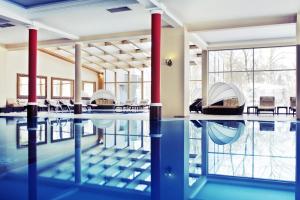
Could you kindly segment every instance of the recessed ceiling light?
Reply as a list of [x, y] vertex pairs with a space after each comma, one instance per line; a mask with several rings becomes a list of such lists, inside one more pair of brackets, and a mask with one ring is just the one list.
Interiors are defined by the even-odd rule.
[[112, 13], [123, 12], [132, 10], [128, 7], [119, 7], [117, 8], [111, 8], [106, 10], [110, 12]]
[[0, 28], [4, 28], [11, 27], [15, 26], [15, 25], [8, 23], [3, 23], [5, 24], [0, 24]]
[[0, 19], [0, 24], [8, 23], [9, 21], [5, 19], [1, 18]]

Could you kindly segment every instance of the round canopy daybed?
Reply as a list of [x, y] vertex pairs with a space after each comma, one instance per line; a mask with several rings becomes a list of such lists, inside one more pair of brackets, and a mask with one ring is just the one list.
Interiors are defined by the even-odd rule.
[[94, 93], [91, 98], [91, 105], [93, 109], [114, 109], [115, 107], [115, 97], [110, 91], [101, 89], [103, 90], [99, 90]]
[[238, 140], [243, 133], [245, 128], [245, 122], [243, 121], [208, 121], [206, 124], [207, 132], [210, 138], [215, 144], [222, 145], [231, 144]]
[[231, 84], [220, 82], [213, 84], [208, 93], [208, 100], [207, 105], [209, 105], [202, 108], [202, 113], [206, 114], [227, 115], [241, 115], [243, 112], [245, 103], [245, 99], [243, 93], [233, 84]]

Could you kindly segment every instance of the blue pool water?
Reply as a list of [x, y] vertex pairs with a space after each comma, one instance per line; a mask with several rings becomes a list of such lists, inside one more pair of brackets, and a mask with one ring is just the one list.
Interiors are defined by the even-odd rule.
[[0, 125], [0, 199], [108, 199], [194, 199], [211, 200], [228, 199], [257, 200], [261, 199], [284, 200], [299, 199], [299, 182], [296, 176], [299, 166], [296, 156], [299, 151], [299, 134], [297, 134], [297, 122], [263, 121], [210, 121], [169, 119], [159, 122], [152, 122], [140, 120], [116, 120], [41, 118], [27, 122], [27, 118], [9, 117], [1, 117]]

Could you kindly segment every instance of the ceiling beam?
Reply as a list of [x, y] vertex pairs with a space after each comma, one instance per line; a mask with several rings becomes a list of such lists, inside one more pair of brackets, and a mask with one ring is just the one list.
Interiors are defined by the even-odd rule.
[[148, 50], [144, 48], [143, 48], [139, 45], [138, 44], [131, 41], [132, 40], [127, 40], [128, 42], [136, 48], [142, 50], [142, 52], [146, 55], [144, 56], [150, 57], [150, 54], [151, 50], [150, 49]]
[[[127, 54], [133, 58], [134, 59], [138, 61], [139, 59], [137, 56], [132, 53], [126, 52], [125, 50], [126, 54]], [[118, 49], [119, 49], [120, 52], [123, 51], [122, 48], [121, 48], [117, 45], [112, 42], [110, 42], [111, 44], [112, 45]], [[144, 66], [145, 65], [147, 67], [149, 67], [146, 62], [142, 62]], [[146, 55], [147, 59], [151, 59], [149, 58], [151, 57]], [[141, 50], [140, 48], [136, 47], [137, 48]], [[128, 41], [129, 43], [129, 40], [125, 40]]]
[[151, 31], [149, 30], [141, 30], [139, 31], [134, 31], [115, 33], [105, 34], [93, 35], [87, 36], [83, 36], [80, 38], [80, 42], [88, 42], [92, 43], [110, 41], [115, 41], [115, 40], [119, 41], [129, 39], [134, 39], [148, 37], [151, 33]]
[[94, 45], [95, 44], [89, 43], [88, 45], [89, 47], [93, 47], [103, 52], [108, 55], [112, 56], [113, 57], [118, 61], [121, 61], [127, 64], [130, 68], [134, 68], [134, 66], [132, 66], [129, 62], [125, 61], [123, 61], [125, 60], [118, 57], [112, 53], [109, 52], [102, 48], [102, 47]]
[[[96, 65], [103, 69], [106, 69], [104, 67], [100, 65], [93, 61], [91, 61], [82, 56], [82, 59], [87, 61], [89, 63], [95, 64]], [[58, 47], [58, 50], [61, 50], [67, 53], [68, 53], [74, 57], [75, 60], [75, 54], [74, 54], [70, 51], [61, 47]]]
[[255, 48], [266, 47], [270, 47], [287, 46], [296, 45], [296, 38], [281, 38], [277, 39], [265, 39], [261, 40], [241, 41], [236, 41], [228, 42], [214, 43], [209, 45], [208, 50], [216, 50], [229, 49], [248, 48]]
[[[98, 64], [103, 66], [106, 62], [107, 64], [106, 60], [95, 54], [90, 52], [83, 48], [82, 47], [82, 51], [90, 55], [90, 56], [94, 56], [95, 57], [102, 61], [101, 63], [99, 62], [95, 62]], [[117, 69], [118, 67], [117, 68], [115, 64], [111, 64], [115, 67], [103, 67], [110, 70]]]
[[[48, 50], [46, 49], [40, 48], [38, 49], [39, 51], [52, 56], [64, 61], [74, 64], [75, 64], [74, 60], [73, 60], [69, 58], [56, 53]], [[98, 73], [103, 72], [99, 70], [99, 71], [95, 69], [90, 67], [87, 65], [83, 64], [82, 67], [96, 73]]]
[[200, 36], [195, 33], [189, 33], [189, 37], [190, 41], [198, 46], [202, 49], [206, 50], [208, 46], [208, 43], [201, 38]]
[[[120, 41], [130, 39], [134, 40], [136, 39], [145, 38], [149, 37], [150, 33], [150, 30], [141, 30], [143, 31], [123, 32], [121, 33], [103, 34], [86, 36], [80, 37], [81, 38], [75, 42], [90, 43], [94, 43], [110, 41]], [[67, 39], [56, 39], [52, 40], [48, 40], [40, 41], [38, 43], [39, 47], [61, 46], [64, 45], [73, 45], [74, 41]], [[24, 49], [28, 47], [28, 43], [16, 43], [12, 44], [5, 44], [5, 47], [10, 50], [19, 50]]]
[[[96, 56], [99, 58], [103, 61], [114, 66], [116, 68], [121, 68], [127, 71], [129, 71], [122, 66], [119, 66], [115, 64], [107, 59]], [[99, 50], [103, 52], [105, 51], [103, 51], [100, 49], [98, 48], [100, 47], [95, 46], [92, 46]]]
[[188, 63], [192, 66], [197, 66], [197, 63], [193, 60]]
[[156, 10], [158, 9], [163, 11], [162, 17], [163, 21], [164, 21], [169, 25], [175, 28], [178, 27], [183, 27], [184, 25], [174, 14], [170, 12], [164, 4], [156, 0], [136, 0], [147, 9], [152, 10]]
[[53, 33], [58, 35], [58, 36], [72, 40], [79, 40], [80, 38], [79, 36], [69, 33], [53, 27], [37, 21], [32, 21], [32, 24], [31, 25], [40, 29], [42, 29]]
[[[47, 47], [56, 47], [59, 45], [57, 44], [64, 45], [69, 45], [74, 44], [74, 41], [72, 41], [68, 39], [56, 39], [52, 40], [48, 40], [40, 41], [39, 40], [38, 45], [40, 48]], [[28, 42], [24, 43], [7, 44], [6, 43], [5, 48], [9, 50], [22, 50], [28, 47]]]
[[300, 10], [298, 14], [297, 13], [297, 18], [296, 31], [297, 45], [300, 45]]
[[205, 22], [187, 26], [189, 32], [199, 32], [216, 30], [221, 29], [225, 29], [240, 28], [247, 27], [264, 26], [281, 24], [294, 23], [296, 22], [296, 15], [294, 14], [292, 15], [279, 16], [267, 17], [260, 17], [244, 19], [227, 20], [219, 21], [213, 21]]
[[[141, 59], [134, 58], [128, 54], [130, 54], [141, 53], [142, 51], [131, 50], [129, 51], [130, 50], [122, 51], [124, 50], [120, 50], [117, 52], [112, 53], [115, 55], [126, 55], [126, 54], [130, 56], [132, 58], [127, 59], [123, 58], [119, 58], [115, 60], [117, 61], [122, 60], [125, 62], [137, 61], [144, 62], [148, 61], [152, 58], [149, 57]], [[83, 47], [83, 51], [87, 53], [88, 54], [90, 54], [90, 56], [94, 56], [97, 57], [105, 62], [105, 60], [99, 56], [110, 55], [101, 51], [98, 52], [100, 53], [93, 53], [88, 50], [90, 49], [84, 48]], [[113, 63], [116, 61], [110, 61]], [[95, 45], [97, 44], [92, 44]], [[95, 46], [94, 48], [96, 49]]]
[[[108, 64], [104, 61], [99, 62], [93, 61], [96, 63], [102, 66], [103, 65]], [[140, 68], [140, 66], [137, 66], [132, 64], [130, 65], [134, 68]], [[141, 62], [142, 64], [144, 61], [148, 61], [146, 60], [136, 60], [137, 62]], [[109, 66], [110, 67], [106, 67], [109, 68], [111, 70], [115, 69], [119, 69], [119, 66], [118, 68], [114, 68]], [[111, 62], [115, 65], [117, 65], [117, 63], [113, 62]], [[92, 54], [89, 56], [95, 56], [95, 57], [97, 56]], [[126, 60], [129, 61], [133, 61], [131, 60]], [[143, 67], [145, 67], [144, 64], [143, 65]], [[127, 66], [129, 66], [128, 64]]]

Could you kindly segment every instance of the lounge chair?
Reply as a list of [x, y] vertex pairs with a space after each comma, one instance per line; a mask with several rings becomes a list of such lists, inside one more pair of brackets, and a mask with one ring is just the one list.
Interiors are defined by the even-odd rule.
[[133, 100], [126, 100], [125, 104], [124, 105], [125, 108], [129, 108], [129, 109], [133, 108], [134, 104], [135, 105]]
[[61, 110], [61, 111], [63, 110], [61, 106], [58, 101], [52, 100], [45, 100], [45, 105], [49, 106], [48, 107], [48, 111], [54, 110], [52, 111], [57, 111]]
[[62, 110], [66, 110], [70, 112], [72, 110], [74, 110], [74, 105], [73, 105], [69, 102], [64, 101], [60, 100], [59, 99], [59, 103], [61, 106]]
[[122, 104], [123, 103], [120, 104], [115, 106], [115, 108], [119, 108], [124, 109], [132, 108], [132, 106], [137, 106], [135, 105], [134, 105], [134, 101], [132, 100], [126, 100], [126, 102]]
[[260, 98], [260, 102], [258, 107], [257, 110], [257, 115], [261, 113], [260, 112], [264, 111], [267, 112], [272, 112], [274, 116], [275, 112], [275, 97], [273, 96], [261, 96]]
[[6, 100], [6, 107], [5, 111], [8, 112], [21, 112], [25, 111], [27, 107], [27, 103], [24, 101], [11, 98], [10, 98]]
[[199, 98], [195, 100], [194, 101], [189, 107], [189, 111], [191, 112], [194, 111], [198, 113], [200, 112], [198, 111], [202, 112], [202, 98]]
[[292, 111], [293, 115], [293, 117], [296, 111], [296, 97], [290, 97], [290, 101], [289, 112], [290, 114]]
[[135, 103], [135, 101], [131, 101], [127, 102], [125, 106], [126, 106], [131, 109], [139, 109], [150, 108], [149, 101], [150, 100], [141, 100], [139, 104]]
[[48, 107], [49, 106], [45, 105], [45, 101], [43, 100], [39, 100], [38, 103], [38, 111], [48, 111]]
[[139, 108], [144, 109], [144, 108], [148, 108], [149, 110], [150, 107], [149, 100], [147, 99], [143, 100], [141, 100], [139, 106]]
[[[89, 108], [93, 108], [93, 105], [92, 107], [93, 104], [89, 104], [87, 105], [86, 103], [82, 102], [82, 108], [88, 110]], [[74, 104], [75, 104], [73, 100], [71, 98], [69, 104], [74, 110]]]
[[275, 127], [274, 122], [260, 121], [259, 124], [259, 130], [262, 131], [274, 131], [275, 129]]

